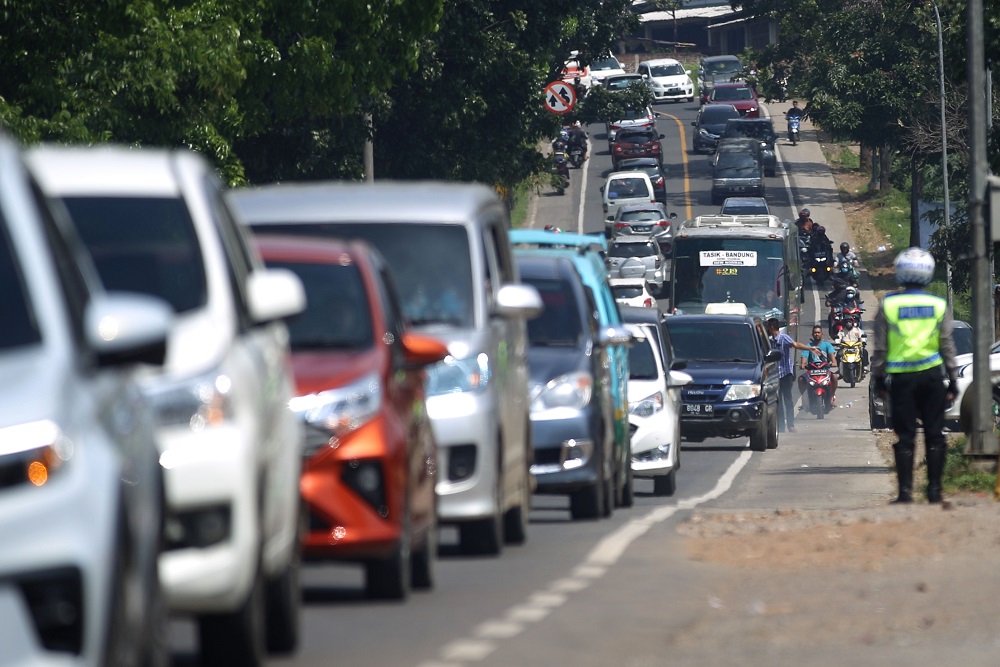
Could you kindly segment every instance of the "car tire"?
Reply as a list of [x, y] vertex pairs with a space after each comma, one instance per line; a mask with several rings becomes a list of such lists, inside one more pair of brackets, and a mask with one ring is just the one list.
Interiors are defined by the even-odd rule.
[[399, 541], [389, 558], [379, 559], [372, 559], [365, 562], [366, 594], [370, 599], [385, 600], [406, 600], [412, 588], [411, 574], [412, 570], [411, 558], [412, 533], [409, 508], [403, 507], [403, 523], [401, 527]]
[[673, 496], [676, 491], [676, 468], [665, 475], [654, 477], [654, 496]]
[[601, 478], [594, 485], [577, 490], [570, 494], [570, 515], [573, 520], [595, 520], [604, 512], [606, 487], [605, 479]]
[[750, 438], [750, 448], [752, 451], [761, 452], [765, 451], [767, 447], [768, 429], [769, 425], [765, 410], [765, 418], [762, 423], [758, 424], [751, 433]]
[[413, 589], [426, 590], [432, 589], [434, 585], [434, 571], [438, 548], [438, 528], [435, 508], [421, 546], [413, 551], [411, 555], [411, 585]]
[[258, 560], [250, 589], [246, 598], [238, 609], [230, 613], [204, 615], [198, 618], [198, 623], [201, 663], [205, 665], [218, 665], [223, 664], [244, 667], [254, 667], [263, 666], [265, 662], [265, 640], [266, 636], [264, 580], [259, 555]]
[[778, 419], [776, 414], [772, 413], [772, 417], [769, 424], [767, 440], [767, 449], [776, 449], [778, 446], [778, 433], [777, 429]]
[[526, 464], [521, 485], [520, 500], [516, 506], [506, 511], [504, 515], [504, 539], [507, 544], [524, 544], [527, 538], [528, 521], [530, 510], [530, 473]]
[[498, 478], [495, 483], [495, 512], [493, 516], [475, 521], [464, 522], [459, 525], [459, 542], [462, 553], [469, 555], [481, 555], [496, 556], [501, 553], [503, 545], [503, 503], [500, 488], [501, 481], [498, 476], [502, 473], [499, 461], [496, 465]]
[[776, 175], [776, 169], [773, 168], [768, 170], [765, 173], [766, 176], [771, 177], [775, 177]]
[[[124, 508], [119, 506], [115, 537], [115, 554], [112, 575], [108, 630], [103, 665], [135, 664], [143, 652], [143, 637], [134, 631], [134, 619], [143, 615], [143, 609], [135, 607], [137, 603], [144, 607], [151, 603], [162, 607], [162, 599], [145, 600], [141, 591], [143, 574], [138, 571], [134, 549], [134, 536], [130, 535], [128, 514]], [[158, 578], [157, 587], [149, 589], [159, 594]], [[166, 665], [165, 661], [151, 664]], [[149, 657], [159, 656], [155, 653]]]
[[301, 610], [301, 536], [305, 531], [305, 513], [300, 514], [300, 531], [297, 535], [288, 564], [281, 573], [267, 581], [265, 593], [266, 645], [269, 653], [285, 655], [293, 653], [298, 648]]
[[625, 462], [625, 471], [621, 497], [622, 497], [621, 506], [627, 508], [633, 507], [635, 502], [634, 479], [634, 473], [632, 469], [630, 459]]

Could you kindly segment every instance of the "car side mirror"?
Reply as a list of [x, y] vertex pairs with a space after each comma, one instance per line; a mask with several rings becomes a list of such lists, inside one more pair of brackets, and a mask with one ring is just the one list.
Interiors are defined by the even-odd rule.
[[497, 293], [493, 308], [493, 314], [508, 319], [534, 319], [542, 313], [544, 306], [539, 293], [535, 287], [525, 284], [508, 283], [501, 286]]
[[659, 135], [659, 139], [663, 139], [665, 138], [665, 134], [661, 133]]
[[688, 363], [686, 359], [674, 359], [670, 365], [670, 371], [677, 371], [686, 370]]
[[684, 372], [676, 370], [671, 370], [668, 375], [668, 387], [681, 387], [693, 383], [693, 377], [690, 375]]
[[668, 217], [672, 220], [677, 218], [678, 217], [676, 212], [671, 212]]
[[433, 337], [406, 331], [402, 336], [401, 342], [404, 353], [405, 362], [408, 367], [416, 369], [441, 361], [448, 355], [448, 350], [444, 343]]
[[693, 126], [697, 126], [697, 121], [692, 121], [691, 124]]
[[766, 353], [765, 358], [765, 362], [771, 363], [772, 362], [777, 362], [781, 360], [781, 350], [771, 350]]
[[605, 187], [603, 186], [601, 186], [599, 190], [603, 194], [605, 190]]

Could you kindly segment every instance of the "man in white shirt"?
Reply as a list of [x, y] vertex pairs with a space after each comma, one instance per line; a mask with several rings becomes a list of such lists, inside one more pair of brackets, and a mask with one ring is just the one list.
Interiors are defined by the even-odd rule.
[[[862, 349], [862, 363], [864, 367], [868, 367], [869, 363], [867, 350], [864, 345], [867, 340], [865, 333], [859, 327], [855, 327], [853, 318], [847, 317], [844, 322], [844, 328], [837, 335], [836, 342], [838, 346], [842, 343], [847, 342], [860, 342], [863, 344]], [[838, 362], [842, 361], [842, 349], [838, 349], [837, 356]]]

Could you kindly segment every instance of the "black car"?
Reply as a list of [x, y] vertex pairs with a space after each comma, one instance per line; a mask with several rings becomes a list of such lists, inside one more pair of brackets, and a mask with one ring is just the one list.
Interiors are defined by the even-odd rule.
[[713, 104], [701, 107], [696, 120], [691, 122], [695, 129], [693, 137], [693, 150], [697, 153], [714, 151], [723, 132], [729, 120], [742, 117], [734, 105], [726, 104]]
[[777, 139], [777, 134], [774, 129], [773, 122], [770, 118], [741, 118], [728, 121], [720, 141], [739, 138], [753, 139], [759, 143], [760, 152], [766, 176], [776, 176], [776, 160], [775, 143]]
[[758, 156], [748, 152], [740, 151], [719, 153], [715, 161], [712, 181], [711, 196], [712, 204], [719, 205], [725, 197], [745, 195], [765, 197], [765, 184], [762, 164]]
[[528, 321], [528, 361], [530, 396], [531, 442], [535, 451], [531, 472], [537, 484], [537, 494], [569, 495], [571, 516], [575, 519], [588, 519], [611, 515], [615, 496], [614, 460], [614, 405], [610, 391], [612, 366], [607, 358], [607, 339], [596, 316], [597, 306], [592, 292], [585, 284], [570, 259], [563, 257], [517, 256], [517, 263], [522, 281], [535, 287], [539, 292], [545, 307], [540, 316]]
[[641, 157], [639, 158], [624, 158], [619, 161], [616, 171], [641, 171], [646, 173], [652, 182], [656, 201], [666, 205], [666, 180], [664, 171], [658, 159], [650, 157]]
[[684, 440], [699, 442], [708, 437], [738, 438], [749, 435], [751, 450], [761, 451], [777, 447], [778, 368], [781, 352], [771, 348], [764, 324], [760, 319], [742, 315], [678, 315], [665, 318], [664, 322], [669, 332], [675, 356], [688, 362], [685, 370], [694, 380], [682, 389], [681, 434]]

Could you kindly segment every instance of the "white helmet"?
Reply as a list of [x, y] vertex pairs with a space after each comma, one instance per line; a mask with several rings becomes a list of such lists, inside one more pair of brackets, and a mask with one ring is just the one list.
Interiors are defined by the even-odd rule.
[[894, 264], [897, 283], [901, 285], [913, 285], [926, 286], [932, 281], [935, 267], [935, 260], [929, 252], [917, 247], [911, 247], [901, 252], [896, 258]]

